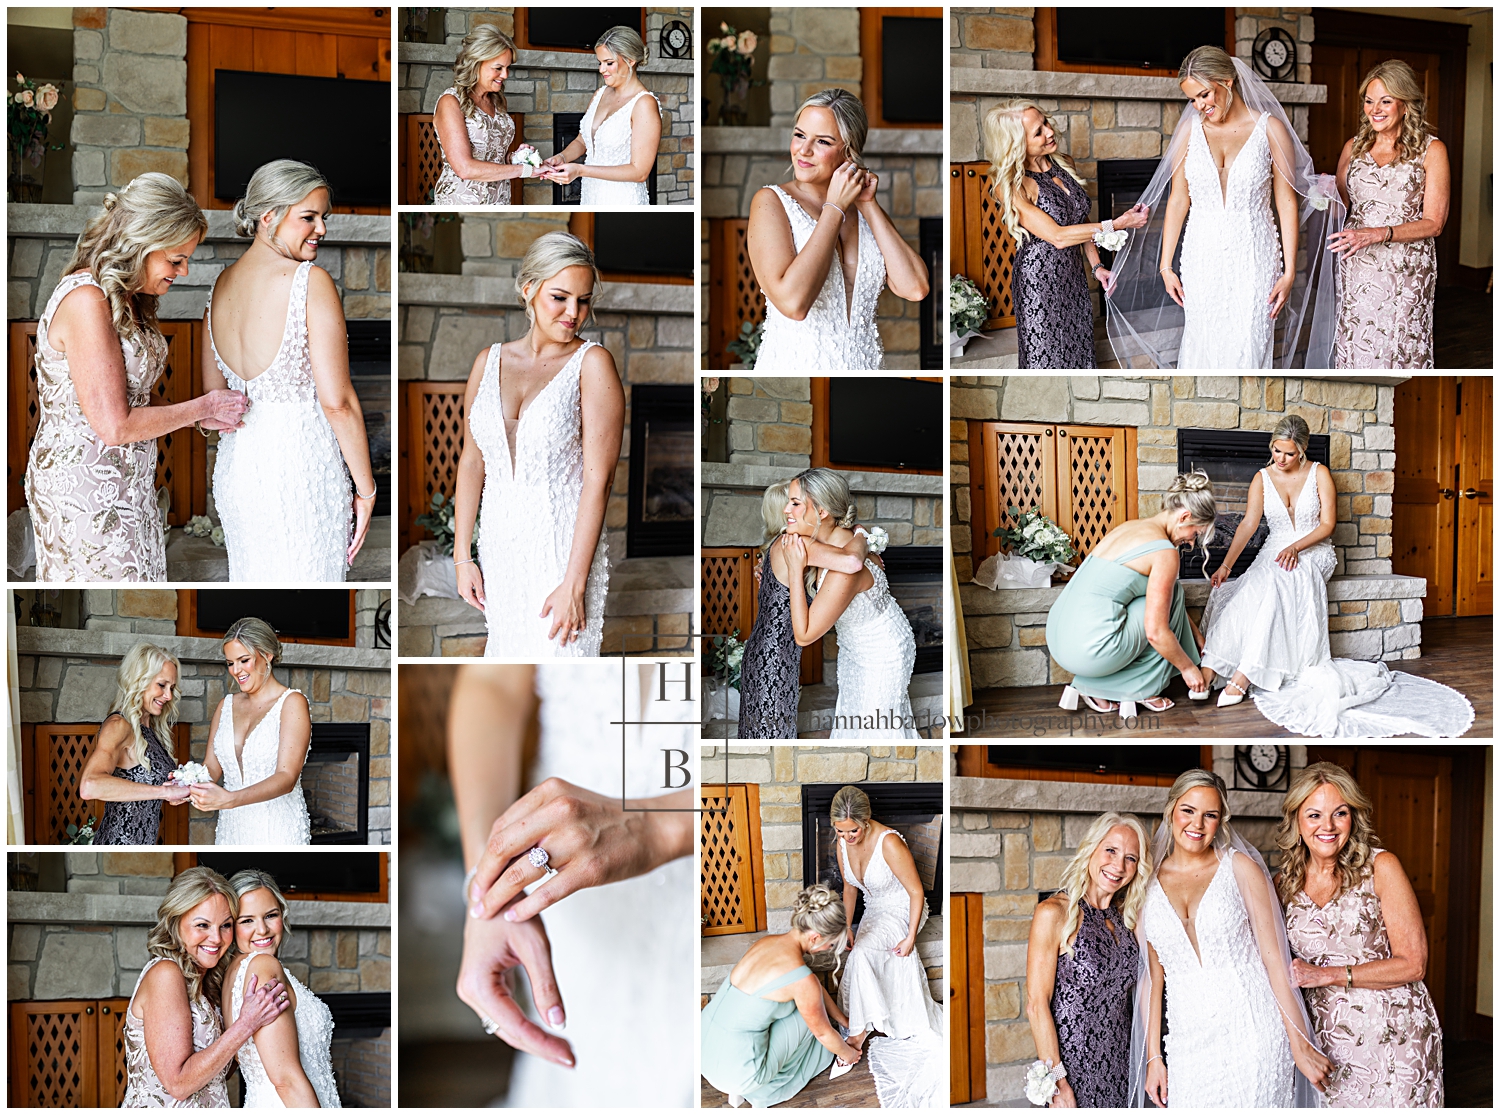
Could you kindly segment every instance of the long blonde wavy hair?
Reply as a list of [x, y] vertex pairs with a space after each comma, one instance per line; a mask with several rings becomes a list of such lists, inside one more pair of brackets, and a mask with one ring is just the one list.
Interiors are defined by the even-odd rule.
[[1337, 858], [1340, 886], [1336, 897], [1341, 896], [1359, 883], [1377, 848], [1382, 847], [1372, 828], [1373, 803], [1347, 771], [1332, 762], [1317, 762], [1295, 773], [1282, 803], [1282, 817], [1276, 832], [1275, 841], [1282, 854], [1277, 886], [1283, 904], [1289, 902], [1305, 885], [1309, 851], [1299, 832], [1298, 815], [1308, 797], [1322, 785], [1331, 784], [1337, 789], [1351, 810], [1351, 829], [1349, 837]]
[[162, 172], [150, 172], [137, 176], [117, 193], [105, 194], [102, 212], [88, 221], [62, 274], [88, 269], [109, 301], [112, 323], [123, 340], [146, 335], [161, 338], [157, 315], [158, 297], [139, 290], [147, 257], [153, 252], [175, 247], [195, 236], [201, 241], [207, 234], [208, 222], [200, 207], [177, 180]]
[[148, 932], [146, 944], [149, 954], [175, 962], [186, 978], [189, 1000], [202, 998], [217, 1006], [228, 952], [226, 948], [215, 968], [201, 970], [190, 956], [180, 934], [180, 921], [194, 908], [215, 894], [221, 895], [227, 900], [232, 918], [237, 917], [238, 897], [228, 881], [221, 874], [205, 865], [186, 869], [174, 878], [158, 909], [158, 920]]
[[[461, 41], [453, 66], [454, 86], [460, 105], [466, 119], [473, 117], [477, 109], [471, 97], [477, 83], [481, 66], [507, 52], [511, 53], [513, 66], [517, 57], [517, 49], [512, 38], [493, 24], [478, 24]], [[503, 90], [490, 94], [491, 107], [501, 112], [507, 111], [507, 102]]]
[[[1000, 102], [986, 113], [982, 125], [982, 136], [985, 154], [991, 165], [989, 173], [991, 195], [1000, 207], [1002, 223], [1018, 246], [1030, 235], [1020, 224], [1015, 199], [1021, 195], [1026, 177], [1026, 130], [1022, 116], [1027, 109], [1035, 110], [1056, 134], [1057, 128], [1049, 115], [1031, 100], [1015, 99]], [[1067, 157], [1059, 151], [1050, 156], [1054, 164], [1082, 186], [1084, 181]]]
[[1106, 812], [1095, 819], [1080, 843], [1079, 850], [1065, 868], [1061, 879], [1060, 892], [1066, 895], [1068, 906], [1061, 937], [1066, 955], [1074, 955], [1073, 945], [1068, 942], [1078, 927], [1080, 920], [1080, 905], [1089, 882], [1088, 867], [1092, 856], [1110, 831], [1116, 827], [1126, 827], [1135, 833], [1139, 843], [1139, 855], [1135, 874], [1130, 883], [1112, 896], [1111, 908], [1118, 909], [1127, 930], [1133, 931], [1146, 895], [1153, 867], [1150, 856], [1150, 842], [1144, 823], [1132, 814]]
[[[169, 651], [147, 642], [135, 644], [124, 656], [117, 669], [115, 694], [109, 713], [119, 713], [131, 730], [131, 737], [125, 758], [130, 761], [119, 764], [127, 770], [144, 762], [145, 742], [142, 732], [143, 724], [151, 729], [168, 753], [172, 753], [171, 730], [177, 719], [180, 697], [181, 662]], [[153, 717], [143, 709], [143, 698], [148, 688], [167, 663], [173, 665], [179, 674], [179, 683], [173, 689], [171, 698], [159, 716]]]
[[[1412, 68], [1405, 61], [1390, 59], [1377, 64], [1364, 77], [1359, 87], [1358, 96], [1361, 106], [1370, 83], [1379, 79], [1390, 95], [1400, 101], [1404, 109], [1400, 133], [1396, 143], [1397, 162], [1411, 161], [1423, 157], [1426, 136], [1433, 131], [1426, 118], [1427, 99], [1423, 87]], [[1375, 143], [1376, 133], [1362, 110], [1351, 153], [1351, 161], [1365, 155]]]
[[774, 542], [781, 536], [785, 529], [785, 508], [788, 496], [789, 481], [778, 481], [765, 488], [762, 499], [762, 512], [764, 536], [760, 549], [762, 555], [766, 554]]

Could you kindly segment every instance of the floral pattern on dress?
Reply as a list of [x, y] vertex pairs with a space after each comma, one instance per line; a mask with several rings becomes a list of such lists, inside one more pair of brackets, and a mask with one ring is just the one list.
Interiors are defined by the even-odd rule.
[[[123, 1036], [127, 1081], [126, 1094], [120, 1106], [126, 1108], [230, 1108], [226, 1081], [233, 1064], [232, 1059], [200, 1090], [184, 1100], [178, 1100], [169, 1093], [152, 1066], [146, 1046], [144, 1022], [133, 1010], [134, 991], [125, 1013]], [[195, 1053], [205, 1050], [220, 1038], [223, 1028], [219, 1008], [200, 997], [189, 1002], [192, 1025], [192, 1045]], [[137, 980], [136, 993], [147, 972], [165, 958], [155, 956], [144, 965]]]
[[[584, 163], [593, 166], [620, 166], [631, 162], [633, 113], [637, 101], [643, 96], [656, 97], [645, 89], [610, 114], [596, 127], [596, 115], [607, 86], [601, 86], [594, 96], [579, 126], [586, 153]], [[647, 182], [620, 182], [584, 177], [579, 179], [581, 187], [581, 205], [585, 207], [644, 206], [651, 204]]]
[[[1428, 238], [1417, 241], [1378, 243], [1346, 255], [1339, 261], [1341, 300], [1334, 350], [1335, 369], [1429, 369], [1434, 367], [1432, 331], [1437, 274], [1435, 240]], [[1351, 204], [1345, 228], [1379, 228], [1421, 220], [1426, 180], [1424, 160], [1430, 135], [1418, 157], [1381, 168], [1367, 152], [1350, 163], [1346, 182]]]
[[[432, 203], [438, 205], [470, 206], [507, 205], [511, 204], [511, 180], [485, 182], [463, 180], [452, 168], [439, 136], [439, 147], [442, 154], [442, 164], [438, 180], [433, 189]], [[465, 117], [465, 125], [471, 147], [471, 157], [478, 161], [505, 164], [515, 136], [515, 122], [507, 112], [497, 110], [492, 116], [474, 106], [472, 114]], [[450, 87], [438, 97], [450, 96], [459, 101], [457, 89]]]
[[741, 706], [736, 738], [790, 740], [798, 738], [801, 648], [796, 644], [791, 617], [789, 586], [781, 584], [773, 573], [768, 551], [762, 562], [758, 610], [752, 630], [746, 642], [740, 681]]
[[[1322, 1051], [1334, 1064], [1322, 1102], [1329, 1107], [1400, 1108], [1444, 1106], [1441, 1027], [1430, 994], [1422, 980], [1383, 990], [1336, 985], [1303, 990]], [[1320, 908], [1302, 891], [1286, 905], [1288, 941], [1294, 956], [1316, 966], [1356, 965], [1391, 958], [1392, 951], [1378, 896], [1373, 887], [1373, 861], [1355, 887]]]
[[[1060, 249], [1033, 235], [1025, 237], [1015, 259], [1014, 295], [1020, 368], [1096, 368], [1093, 314], [1081, 253], [1077, 246]], [[1060, 226], [1075, 225], [1088, 219], [1091, 203], [1085, 189], [1056, 165], [1049, 173], [1027, 173], [1038, 186], [1037, 206]], [[1062, 179], [1067, 187], [1059, 186], [1054, 179]]]
[[1051, 1007], [1062, 1058], [1078, 1107], [1117, 1108], [1127, 1107], [1133, 993], [1138, 976], [1139, 946], [1135, 933], [1125, 928], [1119, 909], [1100, 910], [1080, 900], [1080, 920], [1071, 955], [1058, 955]]
[[[105, 803], [101, 821], [93, 841], [94, 845], [155, 845], [159, 842], [162, 799], [132, 801], [109, 801]], [[149, 725], [142, 724], [140, 729], [145, 745], [141, 763], [131, 768], [115, 768], [112, 772], [113, 777], [143, 785], [162, 786], [177, 766]]]

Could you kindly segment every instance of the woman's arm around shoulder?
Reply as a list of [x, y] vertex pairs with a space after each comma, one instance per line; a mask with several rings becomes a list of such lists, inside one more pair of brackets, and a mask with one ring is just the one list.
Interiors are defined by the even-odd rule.
[[[289, 1008], [277, 1018], [258, 1031], [252, 1040], [267, 1077], [285, 1106], [289, 1108], [317, 1108], [320, 1103], [302, 1065], [295, 1014], [295, 1002], [289, 1001]], [[291, 995], [292, 989], [279, 960], [269, 952], [253, 956], [244, 962], [249, 968], [247, 979], [254, 977], [261, 985], [276, 979], [284, 984]]]

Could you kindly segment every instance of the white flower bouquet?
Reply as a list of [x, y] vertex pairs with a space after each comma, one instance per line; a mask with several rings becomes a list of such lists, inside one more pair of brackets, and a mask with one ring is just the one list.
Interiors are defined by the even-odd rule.
[[951, 277], [949, 287], [949, 313], [950, 329], [948, 340], [951, 356], [960, 356], [967, 341], [976, 335], [990, 316], [990, 302], [967, 276], [959, 274]]
[[215, 545], [221, 547], [225, 545], [223, 527], [214, 525], [209, 517], [201, 515], [192, 517], [182, 528], [183, 533], [191, 537], [198, 537], [207, 538]]
[[206, 784], [214, 781], [205, 765], [194, 761], [190, 761], [181, 765], [168, 776], [169, 780], [179, 785], [189, 786], [199, 784]]
[[884, 528], [877, 526], [866, 528], [868, 543], [868, 552], [872, 554], [882, 553], [887, 547], [889, 543], [889, 534]]
[[1321, 211], [1326, 210], [1331, 201], [1340, 200], [1337, 189], [1337, 181], [1334, 175], [1327, 174], [1317, 174], [1310, 183], [1307, 199], [1314, 209]]
[[544, 162], [537, 148], [531, 144], [521, 143], [513, 150], [510, 160], [511, 164], [521, 166], [523, 170], [523, 177], [527, 178], [534, 177]]
[[973, 581], [991, 589], [1049, 587], [1053, 573], [1064, 568], [1077, 553], [1069, 537], [1062, 529], [1034, 508], [1024, 512], [1012, 504], [1007, 511], [1017, 524], [1011, 528], [997, 528], [993, 533], [1010, 551], [986, 558], [976, 571]]

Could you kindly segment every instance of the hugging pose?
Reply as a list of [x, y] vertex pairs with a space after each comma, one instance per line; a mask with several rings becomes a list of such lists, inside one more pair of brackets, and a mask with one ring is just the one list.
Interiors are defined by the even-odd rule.
[[1027, 948], [1027, 1014], [1041, 1063], [1033, 1102], [1056, 1107], [1181, 1107], [1443, 1107], [1442, 1033], [1426, 984], [1427, 942], [1416, 894], [1395, 855], [1382, 849], [1373, 827], [1371, 800], [1343, 768], [1322, 761], [1293, 774], [1274, 839], [1282, 864], [1273, 878], [1259, 852], [1233, 830], [1226, 784], [1213, 772], [1195, 768], [1176, 778], [1153, 839], [1137, 816], [1106, 812], [1092, 822], [1056, 891], [1036, 906]]

